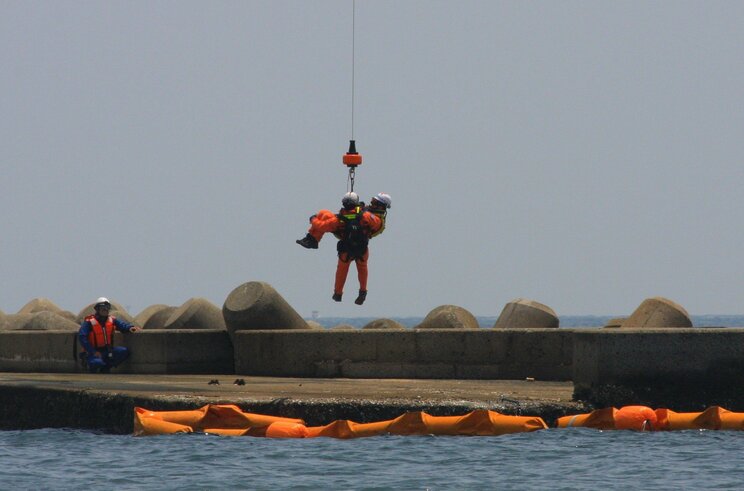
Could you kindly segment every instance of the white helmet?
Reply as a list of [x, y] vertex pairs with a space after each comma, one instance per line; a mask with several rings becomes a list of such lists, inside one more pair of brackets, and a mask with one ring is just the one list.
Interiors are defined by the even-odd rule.
[[391, 208], [392, 201], [390, 195], [389, 195], [385, 193], [378, 193], [377, 195], [373, 197], [373, 199], [383, 204], [387, 209]]
[[353, 192], [348, 192], [343, 196], [342, 201], [342, 206], [348, 209], [359, 205], [359, 195]]
[[94, 308], [97, 308], [101, 306], [106, 306], [111, 307], [111, 304], [109, 300], [105, 297], [99, 297], [96, 301]]

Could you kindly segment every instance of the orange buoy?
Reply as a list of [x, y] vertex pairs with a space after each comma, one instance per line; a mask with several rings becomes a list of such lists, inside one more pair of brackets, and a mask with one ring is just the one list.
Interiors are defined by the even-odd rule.
[[354, 168], [357, 166], [362, 164], [362, 155], [357, 152], [355, 146], [355, 140], [350, 140], [349, 151], [343, 156], [342, 160], [343, 164], [350, 168]]

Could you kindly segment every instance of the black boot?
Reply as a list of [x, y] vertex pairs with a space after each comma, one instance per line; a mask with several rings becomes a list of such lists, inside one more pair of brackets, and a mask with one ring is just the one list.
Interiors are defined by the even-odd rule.
[[336, 293], [334, 292], [332, 299], [337, 302], [341, 302], [342, 300], [342, 294], [340, 293]]
[[360, 305], [362, 305], [366, 299], [367, 291], [365, 290], [359, 290], [359, 294], [355, 301], [355, 304]]
[[296, 241], [296, 243], [306, 248], [311, 249], [318, 249], [318, 242], [313, 236], [308, 233], [305, 237]]

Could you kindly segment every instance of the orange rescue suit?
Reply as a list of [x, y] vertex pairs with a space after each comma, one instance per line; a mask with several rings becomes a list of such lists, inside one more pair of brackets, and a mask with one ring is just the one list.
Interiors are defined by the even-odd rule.
[[[308, 233], [319, 242], [324, 234], [330, 232], [335, 234], [337, 238], [341, 238], [341, 232], [343, 228], [343, 222], [338, 215], [354, 213], [361, 208], [357, 207], [356, 209], [348, 210], [342, 210], [337, 214], [329, 210], [321, 210], [310, 219], [311, 226]], [[384, 225], [383, 221], [377, 214], [364, 210], [360, 219], [361, 224], [369, 233], [370, 237], [379, 234]]]
[[[358, 206], [351, 209], [343, 209], [337, 214], [327, 210], [321, 210], [311, 218], [311, 226], [308, 232], [319, 242], [324, 234], [330, 232], [342, 241], [343, 238], [345, 223], [357, 216], [362, 227], [368, 237], [376, 235], [380, 232], [383, 226], [383, 221], [378, 215], [365, 210]], [[339, 258], [335, 277], [334, 292], [340, 294], [343, 290], [351, 260], [355, 261], [357, 268], [360, 290], [366, 291], [368, 275], [367, 262], [369, 252], [367, 248], [361, 257], [352, 257], [346, 252], [339, 251]]]

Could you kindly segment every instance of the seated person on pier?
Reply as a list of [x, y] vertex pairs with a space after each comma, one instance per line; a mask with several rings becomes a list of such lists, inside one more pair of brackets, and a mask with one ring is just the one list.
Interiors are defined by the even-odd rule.
[[85, 351], [80, 356], [91, 373], [109, 373], [111, 368], [117, 366], [129, 357], [129, 350], [125, 347], [113, 345], [115, 330], [126, 333], [136, 333], [140, 328], [109, 315], [111, 304], [107, 298], [101, 296], [94, 306], [95, 313], [86, 317], [82, 323], [78, 335], [78, 340]]

